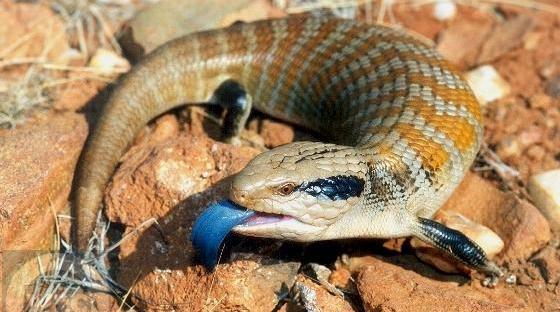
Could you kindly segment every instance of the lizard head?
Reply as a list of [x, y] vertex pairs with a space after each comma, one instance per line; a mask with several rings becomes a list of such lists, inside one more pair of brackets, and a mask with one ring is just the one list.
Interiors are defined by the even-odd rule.
[[365, 184], [367, 168], [362, 158], [354, 148], [339, 145], [308, 142], [297, 142], [279, 147], [259, 155], [234, 177], [230, 192], [230, 200], [248, 209], [257, 211], [252, 217], [243, 223], [234, 227], [233, 231], [241, 234], [260, 237], [279, 238], [300, 241], [311, 241], [324, 239], [328, 228], [336, 224], [350, 210], [361, 203]]

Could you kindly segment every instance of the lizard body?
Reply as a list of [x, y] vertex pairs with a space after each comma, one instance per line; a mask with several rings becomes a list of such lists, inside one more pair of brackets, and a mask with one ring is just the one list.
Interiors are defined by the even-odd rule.
[[86, 145], [79, 167], [78, 186], [74, 202], [78, 249], [84, 249], [91, 234], [104, 190], [120, 158], [137, 132], [152, 118], [178, 105], [211, 101], [220, 97], [214, 92], [227, 82], [234, 81], [252, 100], [257, 109], [278, 118], [315, 130], [331, 139], [332, 143], [298, 142], [277, 148], [257, 156], [233, 181], [230, 200], [260, 213], [261, 221], [237, 226], [233, 230], [243, 234], [305, 241], [358, 237], [395, 237], [413, 235], [444, 249], [466, 263], [483, 271], [493, 273], [497, 270], [478, 246], [460, 234], [458, 240], [470, 249], [456, 243], [453, 231], [429, 220], [454, 190], [471, 164], [480, 146], [482, 135], [480, 107], [469, 87], [453, 67], [431, 48], [409, 35], [386, 27], [368, 25], [345, 20], [306, 16], [237, 24], [228, 28], [193, 34], [171, 41], [147, 56], [124, 77], [112, 95]]

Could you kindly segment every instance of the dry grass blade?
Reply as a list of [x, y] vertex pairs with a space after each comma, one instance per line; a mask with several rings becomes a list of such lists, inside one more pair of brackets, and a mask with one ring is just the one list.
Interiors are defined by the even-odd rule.
[[119, 300], [121, 310], [125, 307], [131, 309], [126, 300], [131, 296], [131, 291], [120, 285], [110, 276], [106, 261], [107, 255], [134, 234], [143, 229], [156, 223], [155, 219], [147, 220], [119, 241], [105, 249], [105, 238], [109, 228], [109, 223], [104, 221], [99, 213], [96, 231], [88, 246], [88, 250], [84, 254], [82, 258], [77, 258], [70, 245], [58, 235], [59, 244], [67, 251], [53, 254], [52, 270], [42, 269], [28, 304], [27, 311], [45, 311], [72, 297], [81, 289], [111, 294]]
[[134, 11], [134, 4], [128, 0], [115, 1], [105, 0], [77, 0], [73, 1], [59, 0], [45, 0], [64, 20], [68, 34], [77, 42], [79, 51], [86, 57], [99, 45], [100, 46], [114, 51], [119, 54], [121, 53], [120, 47], [115, 37], [112, 25], [116, 25], [132, 15]]
[[151, 218], [141, 224], [132, 231], [126, 234], [122, 239], [106, 249], [106, 250], [99, 255], [100, 258], [103, 258], [116, 248], [118, 247], [133, 235], [135, 235], [143, 229], [152, 226], [153, 224], [157, 224], [157, 220], [155, 218]]
[[[555, 14], [560, 14], [560, 5], [551, 4], [542, 1], [528, 0], [453, 0], [453, 2], [461, 5], [470, 6], [476, 8], [480, 7], [480, 4], [505, 4], [524, 8], [529, 9], [534, 9], [549, 12]], [[442, 1], [440, 0], [394, 0], [391, 2], [397, 3], [401, 3], [413, 5], [418, 6], [433, 4]]]
[[530, 198], [518, 171], [504, 163], [499, 156], [484, 143], [482, 144], [478, 158], [483, 163], [487, 166], [477, 167], [474, 168], [475, 171], [484, 171], [491, 170], [496, 173], [503, 184], [505, 188], [513, 191], [518, 197], [526, 199]]
[[46, 89], [41, 86], [48, 80], [48, 76], [35, 70], [30, 69], [23, 79], [9, 84], [6, 92], [0, 92], [0, 127], [12, 128], [24, 120], [26, 112], [35, 107], [40, 107], [45, 108], [49, 106], [51, 98]]
[[372, 0], [326, 0], [304, 1], [288, 1], [276, 2], [278, 7], [285, 9], [289, 13], [298, 13], [311, 11], [326, 8], [331, 9], [335, 9], [351, 7], [357, 7], [363, 4], [372, 2]]

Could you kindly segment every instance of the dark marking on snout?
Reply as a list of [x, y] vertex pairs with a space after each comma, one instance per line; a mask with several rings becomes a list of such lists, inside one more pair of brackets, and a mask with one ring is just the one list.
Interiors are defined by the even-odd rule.
[[324, 154], [329, 154], [347, 150], [351, 150], [354, 148], [350, 147], [346, 147], [330, 146], [321, 150], [309, 155], [301, 156], [301, 158], [296, 160], [293, 164], [297, 164], [306, 160], [312, 160], [322, 158], [326, 155]]
[[296, 190], [305, 192], [313, 196], [323, 200], [345, 200], [351, 197], [359, 197], [363, 192], [365, 181], [359, 177], [353, 176], [331, 176], [333, 177], [323, 178], [308, 182], [304, 182], [296, 188]]

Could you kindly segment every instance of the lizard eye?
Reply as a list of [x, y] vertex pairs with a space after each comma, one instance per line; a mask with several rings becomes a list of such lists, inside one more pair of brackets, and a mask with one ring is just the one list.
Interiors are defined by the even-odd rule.
[[291, 183], [286, 183], [281, 186], [280, 186], [278, 190], [279, 194], [284, 195], [284, 196], [289, 195], [293, 192], [295, 188], [295, 184]]

